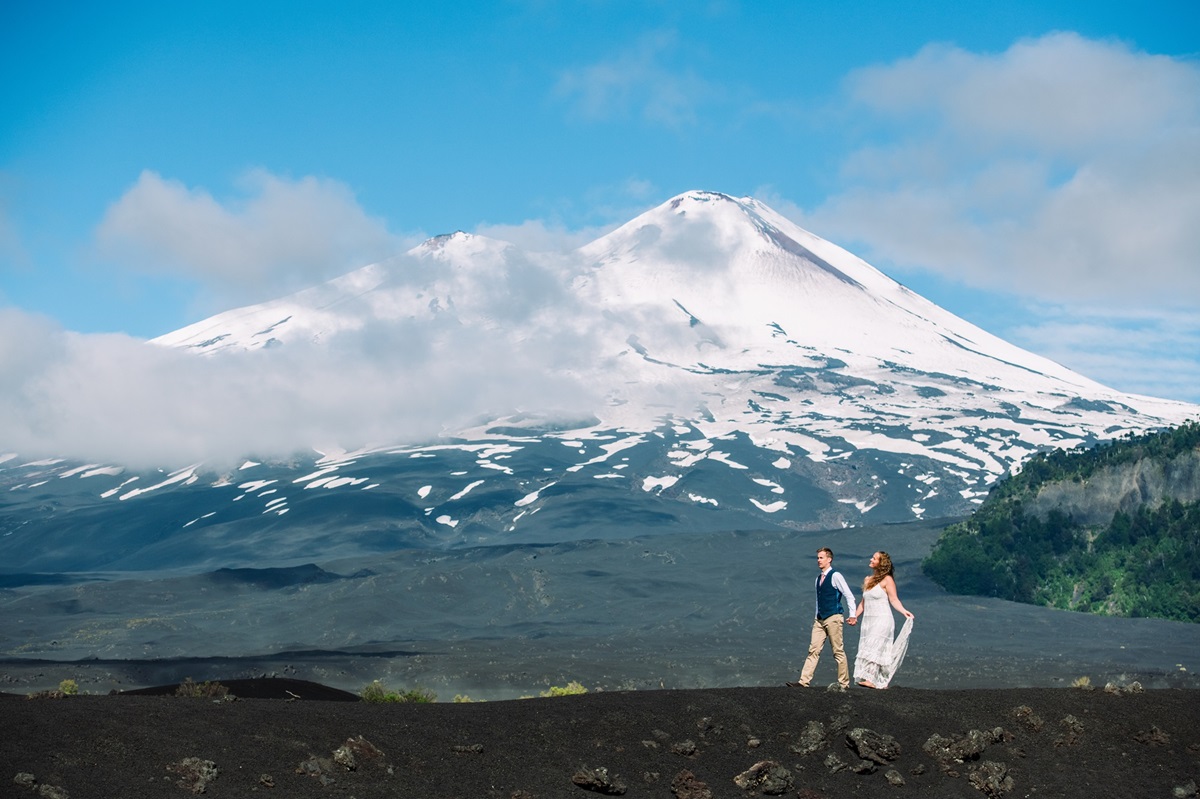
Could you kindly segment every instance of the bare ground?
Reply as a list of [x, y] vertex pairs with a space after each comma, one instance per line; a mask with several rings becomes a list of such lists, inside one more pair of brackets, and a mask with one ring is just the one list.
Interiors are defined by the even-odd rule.
[[19, 797], [181, 797], [200, 792], [209, 797], [444, 797], [526, 799], [615, 795], [688, 799], [779, 795], [804, 799], [885, 795], [935, 797], [1194, 797], [1200, 777], [1200, 691], [1187, 689], [1079, 688], [828, 690], [767, 687], [593, 692], [586, 695], [467, 703], [369, 705], [325, 686], [302, 681], [269, 679], [230, 683], [237, 700], [196, 699], [143, 693], [32, 699], [11, 694], [0, 699], [0, 795]]

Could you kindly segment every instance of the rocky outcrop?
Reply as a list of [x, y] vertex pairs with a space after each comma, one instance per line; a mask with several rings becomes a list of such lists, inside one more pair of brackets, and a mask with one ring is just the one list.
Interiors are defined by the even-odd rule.
[[1035, 497], [1026, 503], [1026, 512], [1043, 518], [1056, 509], [1082, 525], [1107, 525], [1117, 512], [1132, 513], [1145, 504], [1154, 509], [1166, 499], [1175, 499], [1183, 503], [1200, 501], [1200, 451], [1192, 450], [1166, 462], [1148, 459], [1101, 469], [1086, 479], [1078, 482], [1060, 481], [1044, 485]]

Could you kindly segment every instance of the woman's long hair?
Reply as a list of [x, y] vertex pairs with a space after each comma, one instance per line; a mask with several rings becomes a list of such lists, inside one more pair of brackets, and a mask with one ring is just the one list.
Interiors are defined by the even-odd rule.
[[894, 574], [892, 561], [888, 553], [881, 551], [877, 551], [878, 562], [872, 574], [865, 580], [864, 590], [870, 589], [877, 585], [886, 577]]

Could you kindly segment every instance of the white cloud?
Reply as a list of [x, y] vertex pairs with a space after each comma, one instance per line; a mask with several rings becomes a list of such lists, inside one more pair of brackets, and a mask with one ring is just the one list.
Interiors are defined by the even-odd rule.
[[[563, 252], [582, 246], [608, 233], [661, 201], [658, 189], [648, 180], [633, 177], [613, 183], [592, 186], [586, 191], [582, 202], [583, 212], [569, 206], [561, 210], [577, 217], [582, 216], [597, 224], [569, 226], [557, 219], [534, 219], [515, 224], [498, 224], [482, 223], [473, 231], [480, 235], [512, 243], [528, 252]], [[567, 206], [573, 205], [564, 201]]]
[[1200, 400], [1200, 315], [1188, 312], [1136, 313], [1124, 309], [1089, 307], [1040, 306], [1034, 310], [1034, 321], [1013, 327], [1011, 340], [1104, 383], [1119, 386], [1122, 390], [1152, 396]]
[[[996, 332], [1115, 387], [1200, 401], [1197, 373], [1200, 330], [1168, 321], [1200, 314], [1200, 63], [1139, 52], [1119, 42], [1090, 40], [1065, 32], [1020, 42], [999, 54], [979, 54], [948, 46], [928, 46], [911, 58], [854, 72], [846, 83], [847, 103], [857, 109], [856, 128], [866, 133], [842, 164], [844, 188], [813, 209], [780, 208], [805, 226], [848, 247], [892, 274], [927, 272], [956, 284], [1003, 293], [1058, 311], [1040, 322], [1019, 320]], [[1134, 313], [1153, 319], [1132, 333], [1124, 320]], [[1152, 353], [1169, 343], [1176, 345], [1162, 361]], [[1160, 379], [1139, 365], [1157, 363]]]
[[374, 326], [313, 347], [297, 341], [282, 349], [206, 358], [121, 335], [87, 335], [66, 331], [47, 319], [11, 309], [0, 309], [0, 445], [25, 457], [59, 457], [140, 467], [178, 467], [197, 462], [230, 467], [247, 455], [286, 456], [308, 445], [347, 448], [429, 439], [477, 417], [523, 409], [555, 410], [590, 409], [598, 400], [580, 378], [562, 369], [562, 361], [586, 351], [587, 342], [564, 325], [522, 337], [482, 325], [432, 324]]
[[844, 166], [849, 187], [806, 215], [803, 222], [829, 236], [865, 245], [864, 255], [905, 268], [930, 270], [973, 285], [995, 287], [1053, 301], [1075, 298], [1159, 301], [1200, 296], [1200, 272], [1195, 262], [1200, 243], [1200, 65], [1136, 52], [1119, 43], [1090, 41], [1070, 33], [1019, 42], [1000, 55], [979, 55], [948, 47], [928, 47], [910, 60], [858, 71], [847, 84], [853, 99], [875, 115], [872, 141], [853, 153]]
[[1058, 33], [1018, 42], [999, 55], [978, 54], [943, 45], [929, 45], [912, 58], [855, 71], [847, 85], [855, 101], [896, 120], [927, 118], [961, 136], [964, 146], [977, 146], [986, 151], [1005, 143], [1078, 157], [1156, 137], [1163, 129], [1193, 125], [1200, 110], [1200, 76], [1193, 64], [1168, 57], [1135, 52], [1119, 42], [1090, 40], [1073, 33]]
[[587, 243], [604, 234], [608, 228], [586, 228], [571, 230], [561, 223], [543, 220], [527, 220], [519, 224], [495, 224], [481, 223], [474, 232], [479, 235], [511, 243], [529, 252], [556, 252], [574, 249]]
[[389, 232], [382, 221], [368, 216], [345, 185], [333, 180], [310, 177], [290, 181], [256, 169], [239, 180], [240, 197], [221, 201], [202, 188], [193, 188], [145, 170], [134, 185], [108, 209], [96, 232], [97, 245], [104, 256], [124, 266], [147, 272], [187, 277], [221, 292], [250, 296], [311, 284], [395, 253], [404, 244]]
[[577, 112], [584, 118], [598, 120], [636, 116], [655, 124], [676, 128], [695, 123], [700, 108], [722, 92], [718, 87], [686, 68], [674, 68], [665, 63], [678, 48], [677, 36], [669, 31], [643, 37], [635, 46], [609, 59], [562, 73], [555, 89], [557, 95], [572, 102]]

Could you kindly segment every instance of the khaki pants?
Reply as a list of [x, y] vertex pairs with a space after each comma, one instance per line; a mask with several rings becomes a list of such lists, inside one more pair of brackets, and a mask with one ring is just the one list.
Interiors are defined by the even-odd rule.
[[823, 619], [814, 619], [809, 649], [801, 674], [799, 682], [805, 686], [809, 685], [813, 677], [821, 651], [827, 638], [830, 642], [837, 667], [838, 681], [842, 687], [849, 687], [850, 683], [849, 667], [843, 644], [843, 628], [844, 618], [842, 614], [835, 614]]

